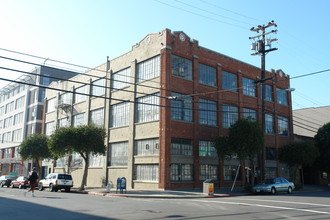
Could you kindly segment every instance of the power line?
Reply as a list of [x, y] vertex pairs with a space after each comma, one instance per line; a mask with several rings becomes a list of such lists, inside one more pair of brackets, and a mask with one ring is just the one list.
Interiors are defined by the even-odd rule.
[[[66, 62], [52, 59], [38, 56], [30, 54], [20, 52], [7, 49], [3, 48], [0, 48], [0, 50], [6, 51], [9, 52], [31, 57], [45, 60], [46, 59], [54, 62], [77, 67], [87, 69], [85, 72], [92, 71], [96, 71], [104, 73], [107, 73], [105, 72], [107, 71], [98, 69], [98, 67], [94, 68], [84, 66], [76, 64]], [[43, 65], [25, 61], [12, 58], [8, 57], [1, 56], [0, 58], [8, 59], [14, 61], [21, 62], [32, 65], [41, 66], [45, 66]], [[127, 77], [133, 79], [133, 78], [139, 80], [144, 80], [137, 77], [128, 76], [119, 74], [118, 75]], [[148, 80], [148, 82], [159, 83], [159, 82], [151, 80]], [[85, 73], [79, 73], [84, 75], [88, 75]], [[59, 68], [63, 69], [63, 67], [56, 67]], [[95, 77], [99, 77], [97, 76], [92, 76]], [[111, 65], [111, 61], [110, 59], [110, 63]], [[74, 70], [69, 70], [72, 71]], [[75, 70], [74, 72], [76, 72]]]
[[242, 29], [247, 29], [241, 26], [226, 22], [218, 20], [208, 16], [202, 15], [198, 13], [193, 12], [179, 7], [166, 3], [159, 0], [153, 0], [159, 3], [163, 4], [176, 9], [187, 12], [188, 13], [196, 15], [210, 20], [225, 24], [235, 27]]
[[228, 12], [230, 12], [237, 15], [247, 18], [257, 21], [259, 21], [264, 22], [258, 19], [254, 18], [253, 18], [249, 16], [244, 15], [240, 13], [227, 9], [219, 6], [215, 4], [212, 4], [204, 0], [200, 0], [200, 1], [205, 3], [213, 7], [219, 8]]
[[246, 24], [250, 25], [254, 25], [253, 24], [238, 20], [225, 16], [214, 13], [210, 11], [206, 10], [200, 8], [184, 2], [177, 0], [174, 1], [181, 3], [182, 4], [198, 10], [214, 15], [220, 17], [232, 20], [237, 22]]
[[[160, 105], [147, 103], [135, 101], [121, 99], [111, 98], [106, 98], [108, 99], [123, 102], [127, 102], [132, 103], [141, 104], [159, 107], [163, 107], [176, 109], [177, 108], [182, 110], [201, 111], [205, 112], [205, 111], [209, 112], [213, 112], [220, 113], [218, 112], [225, 113], [223, 112], [230, 113], [241, 114], [246, 112], [233, 111], [215, 110], [209, 110], [197, 108], [178, 107], [170, 105]], [[102, 96], [95, 95], [83, 93], [61, 89], [49, 87], [41, 85], [37, 85], [29, 83], [19, 81], [19, 82], [12, 80], [1, 78], [0, 79], [1, 80], [3, 80], [15, 83], [23, 84], [35, 87], [43, 88], [57, 91], [70, 93], [92, 97], [100, 98], [104, 99], [106, 97]], [[301, 126], [296, 124], [293, 124], [304, 129], [314, 132], [317, 132], [310, 129]], [[299, 123], [308, 126], [308, 125], [298, 122]], [[278, 111], [276, 111], [280, 113], [282, 112]], [[231, 100], [226, 100], [229, 101]]]

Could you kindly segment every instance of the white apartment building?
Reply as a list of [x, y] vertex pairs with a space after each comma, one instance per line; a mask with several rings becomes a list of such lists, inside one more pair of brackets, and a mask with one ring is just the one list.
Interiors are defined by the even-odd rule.
[[64, 79], [69, 78], [79, 73], [77, 73], [45, 66], [41, 66], [36, 68], [28, 74], [24, 74], [12, 82], [0, 89], [0, 174], [10, 173], [14, 173], [14, 175], [26, 175], [33, 165], [33, 161], [27, 161], [23, 163], [20, 157], [18, 148], [21, 142], [27, 137], [32, 134], [41, 133], [42, 123], [42, 114], [44, 105], [45, 89], [53, 80]]

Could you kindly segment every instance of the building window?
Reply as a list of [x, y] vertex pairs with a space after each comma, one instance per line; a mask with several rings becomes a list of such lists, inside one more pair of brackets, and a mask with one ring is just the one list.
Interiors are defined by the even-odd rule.
[[282, 89], [276, 88], [277, 98], [277, 103], [282, 105], [286, 105], [286, 106], [288, 105], [287, 92], [287, 91]]
[[278, 134], [282, 136], [288, 136], [289, 134], [289, 127], [288, 118], [280, 116], [278, 116]]
[[11, 117], [5, 118], [4, 121], [4, 126], [2, 127], [6, 128], [11, 127], [13, 124], [13, 120], [11, 119], [13, 119], [12, 115]]
[[26, 96], [23, 96], [21, 97], [17, 99], [16, 98], [15, 109], [18, 109], [24, 107], [25, 97]]
[[171, 164], [171, 181], [192, 181], [193, 179], [193, 165], [191, 164]]
[[202, 181], [206, 180], [207, 179], [218, 180], [218, 166], [216, 165], [208, 165], [202, 164], [204, 165], [200, 165], [200, 173], [199, 180]]
[[68, 159], [67, 161], [67, 157], [63, 157], [56, 160], [56, 167], [65, 167], [67, 163]]
[[171, 143], [171, 155], [178, 155], [191, 156], [193, 155], [192, 142], [192, 141], [188, 139], [172, 138]]
[[104, 124], [104, 108], [99, 108], [101, 109], [92, 110], [90, 113], [90, 122], [95, 125], [98, 126], [102, 127]]
[[203, 99], [199, 99], [199, 123], [201, 124], [213, 126], [217, 126], [217, 102]]
[[243, 118], [248, 119], [254, 121], [256, 121], [257, 117], [257, 115], [256, 110], [251, 109], [247, 108], [243, 108]]
[[5, 114], [12, 112], [14, 109], [14, 101], [11, 102], [7, 104], [6, 105], [5, 110]]
[[46, 113], [52, 112], [55, 111], [55, 104], [56, 98], [51, 98], [53, 99], [48, 99], [47, 102], [47, 106]]
[[126, 102], [121, 103], [117, 104], [111, 106], [111, 127], [117, 127], [128, 126], [129, 124], [129, 111], [130, 103]]
[[84, 86], [80, 86], [82, 87], [79, 87], [75, 89], [74, 98], [74, 103], [77, 103], [82, 102], [86, 100], [86, 88], [88, 87]]
[[53, 122], [47, 122], [49, 123], [45, 123], [45, 134], [48, 136], [52, 135], [55, 129], [55, 123]]
[[128, 142], [121, 142], [119, 143], [114, 143], [110, 145], [110, 166], [127, 166], [128, 164]]
[[89, 157], [89, 167], [102, 167], [103, 165], [103, 160], [104, 156], [102, 155], [97, 154], [97, 155], [90, 154]]
[[16, 147], [14, 151], [14, 158], [20, 158], [20, 157], [19, 150], [20, 152], [20, 147]]
[[50, 75], [42, 74], [41, 77], [41, 84], [45, 86], [48, 86], [50, 84], [51, 80]]
[[134, 176], [134, 180], [147, 181], [153, 181], [158, 182], [158, 164], [144, 164], [142, 165], [135, 165], [134, 167], [134, 171], [135, 175]]
[[73, 127], [76, 127], [80, 126], [85, 125], [85, 113], [81, 113], [81, 114], [74, 115], [73, 120]]
[[216, 78], [216, 69], [210, 66], [209, 66], [199, 63], [198, 67], [199, 73], [199, 81], [202, 85], [203, 84], [211, 86], [215, 86], [217, 85]]
[[171, 103], [171, 118], [172, 120], [176, 120], [188, 122], [192, 122], [193, 118], [193, 114], [192, 97], [190, 96], [186, 96], [182, 94], [174, 92], [172, 92], [172, 97], [176, 97], [176, 99], [172, 100]]
[[70, 99], [69, 95], [71, 94], [67, 93], [63, 93], [62, 95], [61, 93], [59, 100], [60, 98], [60, 104], [63, 104], [70, 105]]
[[[266, 84], [265, 89], [265, 99], [266, 101], [273, 102], [273, 95], [272, 86]], [[261, 98], [262, 96], [262, 83], [261, 85]]]
[[246, 95], [255, 97], [256, 95], [256, 86], [255, 81], [247, 78], [243, 77], [243, 94]]
[[236, 178], [236, 180], [240, 181], [241, 179], [241, 169], [239, 169], [238, 174], [237, 173], [238, 167], [239, 166], [228, 165], [224, 165], [224, 180], [227, 181], [234, 181], [237, 174], [237, 180]]
[[139, 140], [135, 141], [135, 155], [137, 156], [154, 155], [159, 155], [159, 139], [157, 138], [153, 139], [149, 139]]
[[238, 107], [227, 104], [223, 104], [222, 106], [223, 110], [222, 112], [223, 118], [222, 117], [223, 123], [222, 121], [224, 129], [225, 128], [229, 128], [234, 124], [235, 124], [238, 119]]
[[185, 79], [190, 80], [192, 80], [192, 61], [188, 59], [181, 57], [173, 55], [172, 56], [172, 75], [175, 76]]
[[276, 167], [265, 167], [265, 178], [268, 179], [272, 179], [277, 177]]
[[159, 93], [156, 93], [156, 94], [145, 96], [137, 99], [137, 118], [136, 122], [140, 123], [141, 122], [145, 122], [159, 120]]
[[91, 90], [92, 95], [99, 96], [101, 96], [105, 94], [106, 79], [102, 78], [104, 79], [100, 79], [92, 82], [92, 92]]
[[13, 125], [16, 125], [24, 123], [23, 122], [23, 112], [21, 112], [19, 113], [14, 115], [14, 120]]
[[59, 119], [58, 122], [58, 126], [61, 127], [67, 127], [68, 125], [68, 118], [61, 118], [63, 119]]
[[199, 141], [199, 156], [202, 157], [207, 157], [205, 156], [212, 157], [217, 157], [218, 155], [217, 156], [217, 151], [215, 147], [215, 143], [210, 141]]
[[137, 64], [137, 82], [141, 82], [147, 80], [157, 77], [160, 75], [160, 56], [157, 56], [152, 58]]
[[82, 156], [78, 153], [76, 153], [78, 152], [74, 153], [71, 155], [71, 159], [72, 167], [81, 167], [83, 162], [83, 160]]
[[228, 71], [222, 71], [222, 88], [226, 90], [229, 90], [233, 92], [237, 92], [238, 88], [237, 87], [237, 75], [236, 75], [232, 73], [226, 72]]
[[115, 89], [121, 89], [125, 87], [128, 87], [130, 82], [130, 78], [131, 70], [130, 68], [126, 68], [126, 69], [120, 71], [112, 74], [112, 88]]
[[18, 130], [14, 130], [12, 133], [12, 141], [15, 142], [21, 142], [22, 140], [22, 129], [16, 129]]
[[276, 148], [271, 148], [267, 147], [266, 150], [266, 160], [276, 160], [277, 153]]
[[12, 138], [11, 134], [12, 136], [12, 132], [10, 130], [9, 132], [3, 133], [2, 143], [3, 141], [3, 143], [10, 142], [11, 142]]
[[7, 148], [3, 149], [3, 153], [2, 151], [3, 155], [2, 158], [10, 158], [10, 154], [11, 150], [10, 148]]
[[265, 114], [265, 133], [268, 134], [274, 134], [274, 122], [273, 115], [269, 114]]

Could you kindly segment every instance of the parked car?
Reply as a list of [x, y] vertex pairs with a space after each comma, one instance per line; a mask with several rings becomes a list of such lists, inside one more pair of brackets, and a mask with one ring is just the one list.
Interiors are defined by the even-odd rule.
[[23, 189], [21, 188], [26, 189], [29, 185], [29, 183], [28, 178], [24, 176], [21, 176], [16, 179], [11, 181], [11, 187], [13, 188], [15, 188], [18, 187], [16, 188]]
[[266, 180], [265, 183], [254, 186], [252, 189], [254, 193], [268, 193], [275, 194], [278, 192], [284, 192], [291, 193], [295, 188], [295, 187], [294, 183], [290, 182], [284, 178], [280, 177], [272, 179], [270, 179]]
[[57, 192], [58, 190], [65, 189], [66, 192], [69, 192], [73, 186], [73, 183], [72, 176], [68, 174], [54, 173], [50, 173], [44, 178], [46, 179], [41, 179], [38, 184], [38, 188], [41, 192], [44, 188], [49, 188], [53, 193], [53, 191]]
[[6, 186], [9, 187], [11, 183], [12, 179], [13, 180], [17, 178], [15, 176], [7, 175], [4, 175], [0, 176], [0, 186], [2, 187]]

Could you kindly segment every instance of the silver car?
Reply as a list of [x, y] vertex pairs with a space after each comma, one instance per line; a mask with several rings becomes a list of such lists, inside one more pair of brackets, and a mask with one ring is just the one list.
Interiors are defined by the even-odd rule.
[[294, 183], [290, 182], [284, 178], [280, 177], [272, 179], [270, 179], [266, 180], [265, 183], [254, 186], [252, 189], [254, 193], [268, 193], [275, 194], [278, 192], [284, 192], [291, 193], [295, 188], [295, 187]]

